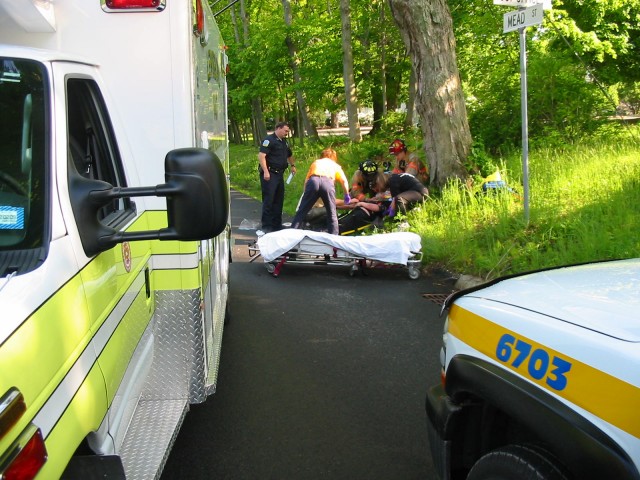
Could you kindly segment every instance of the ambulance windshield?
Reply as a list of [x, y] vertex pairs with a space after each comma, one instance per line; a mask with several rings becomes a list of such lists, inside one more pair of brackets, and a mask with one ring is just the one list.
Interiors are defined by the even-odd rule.
[[[34, 268], [33, 260], [19, 260], [26, 255], [14, 254], [17, 250], [21, 251], [46, 248], [46, 190], [47, 184], [45, 176], [46, 140], [46, 91], [45, 87], [46, 73], [42, 65], [34, 61], [0, 57], [0, 277], [9, 274], [8, 269], [18, 272]], [[27, 256], [43, 258], [44, 251]]]

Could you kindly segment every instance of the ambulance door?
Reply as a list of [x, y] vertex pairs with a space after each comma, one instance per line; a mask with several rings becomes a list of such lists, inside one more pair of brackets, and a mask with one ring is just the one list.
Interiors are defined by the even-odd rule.
[[[153, 308], [149, 270], [150, 246], [148, 241], [124, 242], [91, 258], [85, 257], [81, 242], [78, 246], [81, 273], [86, 295], [98, 364], [103, 372], [110, 412], [109, 419], [110, 423], [127, 422], [122, 412], [128, 410], [125, 404], [136, 400], [145, 381], [141, 377], [147, 372], [152, 359], [152, 339], [147, 331]], [[74, 66], [74, 71], [65, 71], [64, 64], [60, 64], [57, 78], [64, 82], [67, 114], [67, 145], [68, 153], [66, 182], [72, 199], [74, 194], [71, 190], [82, 184], [83, 179], [101, 180], [115, 187], [128, 187], [124, 163], [112, 119], [99, 78], [92, 67]], [[131, 229], [147, 229], [143, 219], [137, 215], [134, 202], [129, 198], [113, 200], [99, 211], [98, 218], [101, 223], [116, 230]], [[70, 204], [65, 210], [71, 219], [73, 214]], [[126, 374], [127, 370], [138, 372], [138, 376]], [[116, 391], [121, 393], [116, 400]], [[109, 435], [103, 436], [107, 442]]]
[[[0, 466], [0, 478], [11, 478], [6, 469], [28, 464], [33, 467], [45, 459], [44, 469], [55, 469], [57, 464], [65, 462], [82, 439], [86, 430], [100, 424], [106, 402], [100, 372], [91, 371], [95, 358], [90, 344], [91, 338], [86, 305], [72, 241], [66, 231], [59, 205], [55, 154], [57, 125], [51, 72], [45, 63], [24, 58], [29, 52], [17, 57], [10, 56], [0, 47], [0, 458], [8, 461]], [[97, 400], [87, 407], [78, 410], [79, 399], [87, 392], [92, 392]], [[30, 446], [19, 457], [16, 453], [25, 444]], [[46, 440], [46, 449], [38, 442], [38, 438]], [[43, 474], [42, 478], [56, 478], [55, 474]]]

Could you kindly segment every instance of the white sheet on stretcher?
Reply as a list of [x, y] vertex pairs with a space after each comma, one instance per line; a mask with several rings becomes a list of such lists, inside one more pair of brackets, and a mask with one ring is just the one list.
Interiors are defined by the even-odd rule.
[[407, 265], [408, 260], [412, 255], [421, 251], [421, 241], [420, 236], [412, 232], [396, 232], [353, 237], [347, 236], [332, 235], [327, 233], [296, 229], [285, 229], [266, 234], [258, 238], [257, 244], [261, 254], [265, 261], [270, 262], [287, 252], [297, 247], [306, 239], [322, 243], [364, 258], [390, 263]]

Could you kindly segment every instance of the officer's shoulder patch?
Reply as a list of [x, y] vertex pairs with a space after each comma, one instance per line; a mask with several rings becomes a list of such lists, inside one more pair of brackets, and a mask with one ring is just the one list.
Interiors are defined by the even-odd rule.
[[268, 139], [265, 139], [262, 144], [263, 147], [268, 147], [270, 143]]

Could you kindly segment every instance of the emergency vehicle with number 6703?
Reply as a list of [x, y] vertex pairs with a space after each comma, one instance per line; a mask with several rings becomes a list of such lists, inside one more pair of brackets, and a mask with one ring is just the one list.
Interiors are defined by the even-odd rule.
[[640, 258], [559, 268], [506, 278], [452, 295], [445, 304], [447, 314], [441, 354], [442, 382], [429, 390], [426, 403], [430, 446], [435, 467], [441, 479], [498, 480], [567, 480], [640, 479]]
[[0, 479], [158, 478], [190, 404], [203, 401], [215, 391], [223, 327], [227, 311], [230, 240], [225, 48], [206, 0], [13, 0], [0, 2]]

